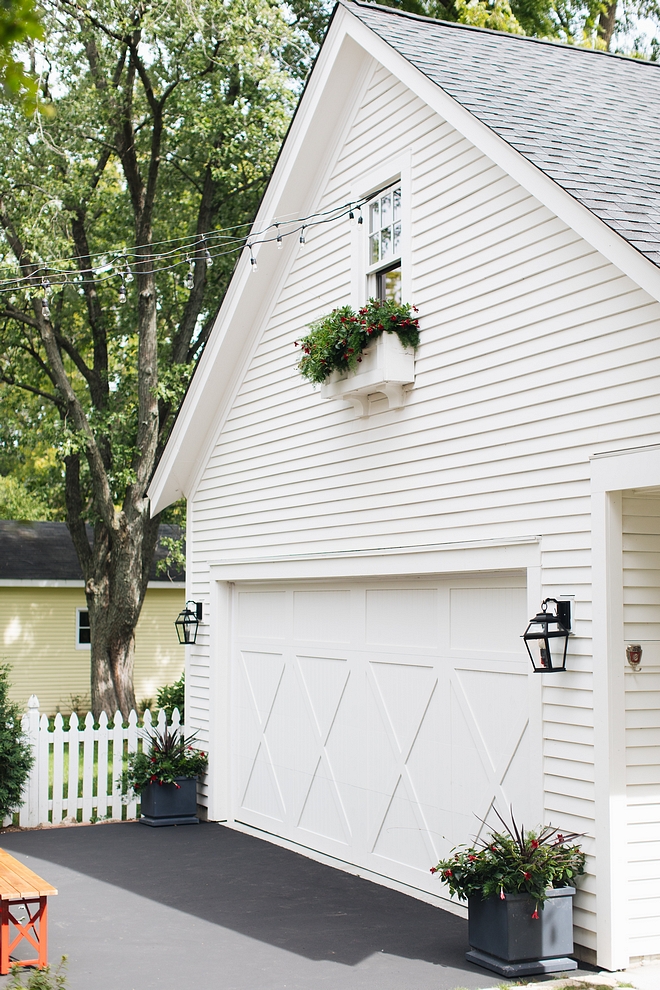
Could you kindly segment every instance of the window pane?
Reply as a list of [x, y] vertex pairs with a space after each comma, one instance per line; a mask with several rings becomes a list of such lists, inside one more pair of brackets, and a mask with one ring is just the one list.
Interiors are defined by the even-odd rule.
[[378, 230], [380, 226], [379, 211], [379, 202], [377, 199], [374, 203], [370, 204], [369, 213], [369, 228], [370, 232], [374, 232]]
[[401, 269], [395, 269], [384, 274], [383, 278], [384, 284], [384, 298], [401, 305]]
[[91, 632], [89, 620], [89, 612], [86, 610], [80, 610], [78, 613], [78, 643], [82, 645], [91, 644]]
[[402, 189], [398, 188], [393, 191], [393, 219], [396, 220], [400, 218], [401, 210], [401, 190]]
[[391, 254], [391, 227], [386, 227], [381, 232], [381, 258], [384, 259]]
[[395, 223], [393, 229], [392, 252], [394, 256], [398, 256], [401, 251], [401, 221]]
[[392, 217], [392, 197], [389, 193], [381, 198], [381, 226], [387, 226], [391, 223]]
[[370, 264], [380, 261], [379, 248], [379, 234], [375, 234], [370, 237]]

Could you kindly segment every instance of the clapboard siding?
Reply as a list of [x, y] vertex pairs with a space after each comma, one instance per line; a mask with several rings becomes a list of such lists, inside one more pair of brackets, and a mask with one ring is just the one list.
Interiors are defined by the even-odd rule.
[[660, 934], [657, 926], [660, 913], [660, 771], [660, 665], [653, 648], [660, 640], [660, 497], [657, 492], [630, 492], [623, 495], [623, 594], [624, 638], [626, 643], [641, 642], [644, 652], [641, 671], [626, 671], [626, 742], [627, 766], [629, 903], [631, 955], [640, 956], [660, 953]]
[[[544, 593], [575, 595], [576, 623], [571, 645], [572, 674], [544, 688], [546, 817], [586, 835], [589, 869], [593, 871], [594, 800], [591, 629], [590, 456], [601, 450], [656, 442], [660, 305], [413, 95], [383, 67], [377, 67], [315, 209], [329, 209], [352, 198], [362, 176], [393, 156], [411, 149], [411, 204], [411, 301], [420, 307], [422, 339], [416, 358], [416, 381], [402, 411], [390, 412], [375, 401], [368, 419], [359, 421], [344, 402], [326, 400], [297, 374], [295, 342], [314, 318], [351, 298], [352, 248], [348, 222], [309, 228], [306, 250], [298, 255], [281, 291], [190, 505], [193, 538], [189, 568], [195, 597], [208, 599], [208, 562], [229, 557], [407, 546], [541, 535]], [[208, 723], [208, 645], [202, 635], [191, 664], [191, 713], [203, 736]], [[590, 874], [577, 898], [576, 917], [581, 944], [595, 947], [595, 888]], [[630, 609], [653, 604], [646, 599], [628, 602]], [[643, 762], [634, 772], [651, 773], [652, 762]], [[644, 761], [650, 761], [652, 743], [644, 741]], [[630, 725], [629, 732], [651, 730], [652, 725]], [[652, 587], [639, 577], [635, 587]]]

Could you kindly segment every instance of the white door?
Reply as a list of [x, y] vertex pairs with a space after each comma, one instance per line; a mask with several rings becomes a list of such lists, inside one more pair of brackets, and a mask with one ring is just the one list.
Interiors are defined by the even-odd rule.
[[528, 767], [528, 678], [531, 670], [520, 637], [528, 621], [524, 575], [509, 575], [343, 583], [334, 586], [305, 584], [237, 585], [235, 593], [232, 727], [234, 819], [435, 894], [442, 892], [428, 869], [455, 844], [470, 840], [494, 806], [505, 815], [512, 804], [517, 821], [534, 826], [528, 815], [542, 781], [531, 782]]

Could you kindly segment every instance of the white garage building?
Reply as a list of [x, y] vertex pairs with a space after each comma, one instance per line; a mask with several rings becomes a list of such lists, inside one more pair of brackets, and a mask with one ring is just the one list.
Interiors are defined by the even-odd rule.
[[[205, 603], [197, 644], [188, 648], [186, 711], [210, 749], [210, 771], [201, 796], [210, 819], [226, 821], [446, 906], [443, 889], [428, 869], [455, 844], [469, 839], [495, 807], [531, 827], [544, 821], [585, 834], [590, 868], [576, 900], [576, 938], [582, 958], [613, 969], [660, 952], [660, 130], [649, 109], [660, 105], [660, 66], [443, 23], [364, 3], [339, 4], [150, 492], [154, 512], [184, 494], [188, 500], [188, 598]], [[421, 343], [406, 373], [392, 374], [380, 343], [355, 373], [315, 390], [297, 373], [295, 343], [310, 322], [340, 304], [360, 305], [378, 291], [397, 292], [420, 308]], [[520, 639], [528, 621], [547, 596], [574, 602], [566, 673], [534, 675]], [[626, 644], [643, 648], [641, 671], [626, 663]]]

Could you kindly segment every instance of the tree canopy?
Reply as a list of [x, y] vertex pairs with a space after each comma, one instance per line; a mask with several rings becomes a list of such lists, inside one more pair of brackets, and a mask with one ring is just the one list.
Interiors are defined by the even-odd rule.
[[[3, 406], [11, 411], [0, 435], [0, 462], [22, 469], [38, 460], [51, 484], [62, 481], [61, 505], [85, 576], [92, 640], [92, 699], [95, 712], [133, 707], [132, 670], [133, 635], [145, 591], [160, 519], [151, 519], [145, 492], [196, 360], [200, 354], [292, 112], [314, 43], [292, 10], [269, 0], [144, 1], [106, 0], [102, 8], [72, 0], [53, 0], [43, 13], [44, 38], [33, 47], [42, 111], [27, 117], [18, 99], [7, 99], [0, 110], [4, 160], [0, 186], [0, 224], [3, 234], [0, 274], [5, 290], [0, 301], [0, 378]], [[48, 450], [56, 452], [56, 465], [43, 462]], [[85, 523], [94, 526], [94, 542], [88, 542]]]

